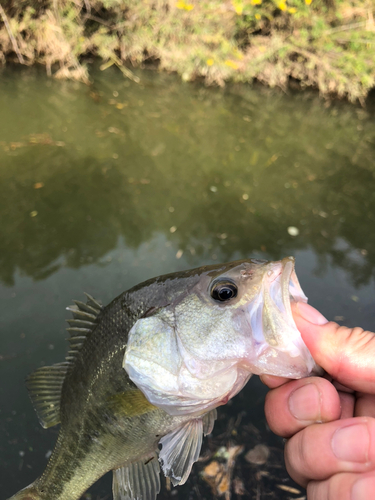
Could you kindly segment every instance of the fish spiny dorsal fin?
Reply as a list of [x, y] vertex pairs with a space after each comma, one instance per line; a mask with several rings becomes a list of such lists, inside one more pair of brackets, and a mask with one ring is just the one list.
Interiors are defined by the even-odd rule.
[[42, 427], [47, 428], [55, 425], [60, 422], [60, 404], [62, 387], [69, 364], [68, 361], [51, 366], [41, 367], [29, 375], [26, 380], [26, 386]]
[[98, 301], [88, 294], [85, 294], [87, 298], [87, 302], [74, 301], [76, 305], [66, 308], [73, 313], [73, 319], [67, 320], [70, 326], [67, 330], [70, 334], [70, 348], [65, 362], [46, 367], [41, 367], [28, 376], [26, 380], [26, 385], [31, 399], [41, 424], [45, 428], [52, 427], [60, 422], [60, 404], [62, 387], [68, 368], [73, 362], [88, 334], [93, 330], [97, 323], [97, 318], [104, 307]]
[[99, 301], [95, 299], [90, 294], [85, 294], [88, 302], [84, 303], [75, 299], [75, 304], [66, 308], [73, 314], [73, 319], [67, 319], [69, 326], [67, 329], [70, 335], [69, 341], [70, 343], [70, 349], [66, 361], [72, 362], [86, 339], [86, 336], [93, 330], [97, 323], [97, 318], [103, 308]]
[[113, 496], [114, 500], [155, 500], [160, 490], [160, 469], [156, 453], [154, 453], [152, 457], [120, 468], [113, 471]]
[[89, 293], [88, 295], [85, 291], [85, 294], [87, 298], [87, 306], [89, 306], [95, 309], [97, 312], [98, 314], [103, 308], [103, 307], [100, 300], [93, 298]]

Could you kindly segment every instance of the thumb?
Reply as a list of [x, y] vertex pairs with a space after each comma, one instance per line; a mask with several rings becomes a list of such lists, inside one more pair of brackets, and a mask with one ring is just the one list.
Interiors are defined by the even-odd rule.
[[353, 328], [348, 328], [326, 320], [319, 311], [307, 304], [299, 302], [293, 305], [293, 316], [297, 327], [301, 333], [303, 339], [314, 359], [320, 366], [336, 380], [342, 384], [354, 390], [371, 394], [375, 394], [375, 334], [357, 327]]

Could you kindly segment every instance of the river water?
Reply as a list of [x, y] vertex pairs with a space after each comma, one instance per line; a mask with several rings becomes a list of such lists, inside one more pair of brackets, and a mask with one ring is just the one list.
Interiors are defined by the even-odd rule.
[[[39, 69], [24, 70], [9, 68], [0, 72], [0, 491], [3, 499], [33, 481], [42, 471], [57, 435], [57, 429], [42, 430], [24, 388], [25, 376], [39, 366], [64, 360], [66, 307], [87, 292], [107, 303], [125, 289], [153, 276], [206, 264], [250, 257], [274, 259], [294, 254], [300, 282], [311, 303], [325, 315], [343, 324], [375, 329], [374, 284], [375, 252], [375, 128], [373, 108], [363, 109], [341, 102], [327, 103], [313, 93], [285, 94], [260, 87], [229, 86], [224, 89], [207, 88], [199, 84], [183, 83], [174, 76], [147, 71], [139, 72], [140, 83], [125, 80], [115, 69], [93, 72], [93, 86], [49, 79]], [[296, 486], [287, 477], [282, 460], [282, 440], [273, 436], [265, 425], [263, 413], [264, 388], [256, 376], [231, 404], [220, 409], [213, 436], [204, 443], [206, 458], [220, 447], [244, 443], [245, 449], [237, 460], [233, 475], [237, 485], [234, 497], [240, 497], [242, 483], [246, 498], [296, 498], [305, 494], [284, 490]], [[185, 487], [160, 493], [162, 498], [212, 498], [211, 490], [199, 474], [207, 462], [200, 462]], [[271, 448], [270, 463], [256, 466], [245, 461], [244, 454], [257, 443], [264, 443]], [[86, 494], [86, 498], [110, 498], [110, 475], [103, 478]]]

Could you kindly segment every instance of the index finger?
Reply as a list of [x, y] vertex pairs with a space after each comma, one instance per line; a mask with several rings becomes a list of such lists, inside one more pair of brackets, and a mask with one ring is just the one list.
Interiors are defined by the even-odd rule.
[[293, 309], [293, 317], [305, 343], [309, 349], [315, 361], [336, 380], [345, 386], [354, 390], [371, 394], [375, 394], [375, 367], [374, 363], [375, 353], [375, 334], [358, 327], [352, 328], [341, 326], [333, 322], [324, 322], [320, 313], [306, 303], [296, 303]]

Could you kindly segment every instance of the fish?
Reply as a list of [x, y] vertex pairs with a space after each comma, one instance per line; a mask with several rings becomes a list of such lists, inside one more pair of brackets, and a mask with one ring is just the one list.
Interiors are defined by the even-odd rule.
[[276, 262], [252, 259], [206, 266], [153, 278], [125, 291], [106, 306], [88, 294], [86, 302], [79, 301], [67, 308], [73, 315], [68, 321], [69, 350], [64, 362], [39, 368], [27, 377], [26, 384], [41, 425], [45, 428], [60, 424], [57, 441], [44, 471], [32, 484], [12, 496], [10, 500], [76, 500], [104, 474], [113, 470], [113, 500], [155, 500], [160, 490], [160, 468], [174, 486], [184, 484], [200, 454], [203, 436], [212, 432], [217, 415], [217, 408], [224, 405], [242, 389], [253, 374], [268, 374], [291, 378], [300, 378], [312, 375], [317, 367], [294, 322], [291, 307], [292, 302], [308, 302], [296, 277], [294, 257], [288, 257]]

